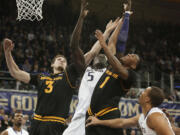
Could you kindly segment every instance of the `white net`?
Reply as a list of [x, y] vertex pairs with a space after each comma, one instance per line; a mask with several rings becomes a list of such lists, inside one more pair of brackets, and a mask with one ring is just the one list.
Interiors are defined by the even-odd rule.
[[21, 21], [21, 20], [25, 19], [23, 20], [28, 20], [32, 21], [36, 20], [40, 21], [43, 18], [42, 13], [42, 7], [44, 0], [16, 0], [16, 1], [18, 12], [17, 20]]

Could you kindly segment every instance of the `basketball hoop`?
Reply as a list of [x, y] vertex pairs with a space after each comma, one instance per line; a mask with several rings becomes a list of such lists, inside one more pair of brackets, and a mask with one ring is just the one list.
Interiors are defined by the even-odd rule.
[[21, 21], [21, 20], [25, 19], [23, 20], [28, 20], [32, 21], [36, 20], [39, 21], [43, 18], [42, 13], [42, 7], [44, 0], [16, 0], [16, 1], [18, 12], [17, 20]]

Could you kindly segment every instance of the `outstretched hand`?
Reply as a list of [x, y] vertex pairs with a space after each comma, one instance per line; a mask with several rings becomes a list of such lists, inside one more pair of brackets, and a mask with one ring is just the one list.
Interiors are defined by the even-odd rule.
[[10, 52], [13, 50], [14, 46], [13, 42], [9, 39], [7, 38], [5, 39], [4, 39], [3, 43], [4, 51], [5, 53]]
[[107, 45], [106, 44], [106, 43], [103, 36], [102, 32], [100, 30], [96, 30], [95, 33], [95, 37], [99, 40], [100, 44], [102, 47]]
[[85, 1], [87, 0], [81, 0], [81, 13], [82, 17], [86, 17], [89, 11], [87, 8], [88, 6], [88, 2]]
[[90, 116], [86, 121], [86, 127], [96, 125], [98, 125], [100, 120], [98, 119], [94, 116]]
[[130, 15], [134, 13], [131, 11], [131, 7], [132, 3], [131, 0], [127, 0], [127, 1], [128, 2], [123, 4], [124, 10], [125, 11], [129, 11], [130, 13]]
[[125, 12], [126, 11], [131, 11], [131, 7], [132, 3], [131, 0], [127, 0], [127, 3], [123, 4]]
[[106, 30], [110, 31], [110, 32], [114, 30], [117, 26], [120, 19], [119, 17], [113, 22], [111, 19], [106, 26]]

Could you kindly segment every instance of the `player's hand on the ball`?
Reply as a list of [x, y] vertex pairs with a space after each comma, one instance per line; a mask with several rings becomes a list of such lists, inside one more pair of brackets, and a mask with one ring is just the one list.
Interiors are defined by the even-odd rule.
[[131, 11], [131, 7], [132, 3], [131, 0], [127, 0], [127, 3], [123, 4], [124, 8], [124, 11]]
[[127, 0], [127, 1], [128, 2], [123, 4], [124, 10], [124, 12], [128, 11], [130, 14], [131, 16], [133, 13], [133, 11], [131, 11], [131, 7], [132, 3], [131, 0]]
[[4, 50], [5, 52], [9, 52], [13, 50], [14, 46], [13, 42], [9, 39], [7, 37], [5, 40], [4, 38], [3, 44]]

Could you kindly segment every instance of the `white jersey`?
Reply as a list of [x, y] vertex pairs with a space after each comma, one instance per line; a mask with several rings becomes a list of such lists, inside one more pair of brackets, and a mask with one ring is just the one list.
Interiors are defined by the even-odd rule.
[[7, 129], [5, 130], [8, 131], [8, 135], [29, 135], [29, 134], [26, 130], [22, 129], [20, 130], [22, 131], [16, 131], [11, 127], [10, 127]]
[[146, 117], [146, 119], [144, 115], [145, 114], [141, 114], [139, 120], [138, 119], [139, 125], [143, 134], [144, 135], [157, 135], [155, 131], [149, 128], [146, 122], [149, 115], [151, 115], [153, 113], [158, 113], [156, 112], [163, 114], [163, 115], [167, 120], [170, 127], [174, 135], [175, 135], [173, 131], [170, 123], [168, 118], [166, 116], [164, 112], [160, 109], [156, 107], [155, 107], [151, 109], [148, 113]]
[[85, 135], [85, 120], [86, 112], [90, 104], [92, 94], [97, 83], [103, 74], [106, 70], [106, 68], [97, 70], [95, 70], [90, 67], [88, 67], [85, 72], [83, 77], [81, 83], [79, 90], [78, 97], [79, 101], [74, 115], [71, 122], [68, 127], [64, 132], [63, 135]]

